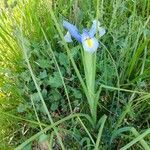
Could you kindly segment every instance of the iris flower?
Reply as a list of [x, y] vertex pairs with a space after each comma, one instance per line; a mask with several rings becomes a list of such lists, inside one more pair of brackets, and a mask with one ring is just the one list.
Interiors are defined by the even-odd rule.
[[100, 22], [95, 20], [94, 20], [92, 25], [89, 31], [87, 29], [83, 29], [82, 32], [82, 34], [80, 34], [76, 26], [66, 21], [63, 21], [63, 24], [64, 28], [68, 30], [66, 35], [64, 37], [65, 41], [68, 42], [72, 42], [72, 37], [76, 39], [79, 43], [81, 43], [85, 51], [92, 53], [96, 51], [99, 45], [98, 40], [95, 38], [96, 30], [98, 30], [99, 34], [100, 37], [104, 35], [106, 32], [104, 28], [100, 27]]

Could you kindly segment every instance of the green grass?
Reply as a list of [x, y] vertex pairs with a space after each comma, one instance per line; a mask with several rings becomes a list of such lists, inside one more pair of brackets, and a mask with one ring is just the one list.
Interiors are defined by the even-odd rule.
[[[150, 107], [150, 86], [150, 50], [150, 0], [130, 0], [126, 1], [122, 0], [107, 1], [101, 0], [66, 0], [57, 0], [52, 2], [45, 0], [29, 0], [23, 1], [5, 0], [0, 3], [1, 8], [0, 15], [0, 106], [1, 117], [0, 120], [0, 149], [32, 149], [36, 147], [45, 146], [49, 149], [93, 149], [97, 150], [102, 149], [119, 149], [123, 150], [128, 149], [150, 149], [150, 119], [149, 115]], [[95, 54], [94, 58], [84, 57], [82, 45], [75, 42], [68, 44], [65, 42], [63, 37], [66, 32], [61, 25], [64, 19], [76, 25], [81, 31], [83, 27], [90, 27], [94, 19], [98, 19], [106, 30], [106, 34], [99, 39], [100, 46]], [[93, 59], [95, 64], [89, 64], [88, 59]], [[85, 71], [85, 65], [88, 72], [92, 71], [92, 73], [87, 75]], [[96, 68], [87, 68], [88, 65], [94, 66]], [[93, 90], [93, 94], [89, 93], [89, 88]]]

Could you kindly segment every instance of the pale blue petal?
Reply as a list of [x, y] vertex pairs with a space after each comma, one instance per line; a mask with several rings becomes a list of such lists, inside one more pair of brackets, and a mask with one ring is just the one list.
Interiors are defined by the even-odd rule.
[[75, 38], [78, 42], [81, 42], [81, 35], [79, 33], [78, 28], [77, 30], [76, 26], [73, 25], [66, 21], [63, 21], [63, 25], [65, 29], [66, 29], [70, 32], [71, 36]]
[[91, 37], [90, 36], [87, 30], [85, 29], [83, 29], [82, 32], [81, 39], [82, 41], [87, 39]]
[[84, 50], [90, 53], [91, 53], [95, 52], [98, 48], [99, 44], [97, 39], [94, 37], [92, 39], [91, 37], [92, 45], [93, 46], [89, 47], [86, 42], [86, 40], [82, 40], [82, 43]]
[[65, 41], [69, 43], [72, 42], [71, 36], [69, 32], [69, 30], [64, 37]]
[[94, 37], [94, 36], [96, 33], [96, 25], [99, 29], [100, 25], [100, 24], [99, 20], [97, 23], [97, 20], [94, 20], [90, 30], [89, 29], [89, 33], [90, 37]]
[[99, 36], [102, 37], [106, 32], [106, 31], [103, 27], [99, 27], [98, 29], [99, 33]]

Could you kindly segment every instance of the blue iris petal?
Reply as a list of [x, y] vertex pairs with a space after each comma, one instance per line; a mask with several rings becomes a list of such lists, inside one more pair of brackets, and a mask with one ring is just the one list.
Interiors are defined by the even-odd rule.
[[90, 36], [87, 30], [85, 29], [82, 30], [81, 40], [86, 40], [84, 39], [90, 38]]
[[91, 37], [89, 33], [89, 31], [88, 33], [86, 29], [83, 29], [83, 32], [81, 36], [82, 38], [82, 44], [85, 51], [92, 53], [97, 50], [97, 49], [99, 45], [98, 41], [95, 37]]
[[69, 43], [72, 42], [71, 36], [69, 32], [69, 30], [64, 37], [65, 41]]
[[[85, 51], [92, 53], [96, 51], [97, 50], [99, 45], [98, 40], [94, 37], [86, 40], [83, 39], [82, 42], [83, 47]], [[87, 40], [90, 40], [90, 47], [87, 43]]]
[[103, 27], [99, 27], [98, 29], [99, 33], [99, 36], [102, 37], [106, 32], [106, 31]]
[[98, 20], [98, 22], [95, 20], [94, 20], [91, 28], [89, 32], [90, 37], [94, 37], [94, 36], [96, 33], [96, 25], [99, 33], [99, 35], [100, 37], [104, 35], [106, 32], [106, 30], [102, 27], [100, 27], [100, 23]]
[[94, 37], [94, 36], [96, 33], [96, 26], [100, 27], [98, 26], [100, 26], [100, 22], [98, 21], [97, 23], [97, 20], [94, 20], [90, 30], [89, 33], [90, 37]]
[[68, 30], [72, 37], [73, 37], [79, 42], [81, 42], [81, 35], [79, 33], [78, 28], [77, 30], [76, 26], [73, 25], [66, 21], [63, 21], [63, 24], [64, 28]]

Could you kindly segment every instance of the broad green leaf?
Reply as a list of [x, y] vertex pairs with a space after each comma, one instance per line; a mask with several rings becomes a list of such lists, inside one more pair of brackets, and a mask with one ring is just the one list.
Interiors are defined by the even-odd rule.
[[42, 73], [41, 71], [39, 76], [41, 80], [42, 79], [43, 79], [47, 77], [47, 73], [45, 69]]
[[46, 68], [50, 68], [50, 61], [46, 59], [39, 59], [37, 62], [37, 63], [41, 68], [45, 69]]
[[65, 53], [60, 53], [59, 56], [59, 60], [60, 64], [66, 67], [68, 66], [68, 59], [67, 55], [63, 54]]
[[53, 102], [51, 105], [51, 110], [54, 111], [58, 109], [59, 103], [60, 102]]
[[73, 89], [73, 96], [74, 94], [75, 98], [79, 98], [80, 100], [82, 97], [82, 95], [80, 91], [76, 89]]
[[17, 106], [17, 111], [20, 113], [25, 112], [26, 108], [26, 106], [22, 104], [19, 104], [18, 108]]
[[43, 142], [47, 140], [48, 138], [48, 136], [47, 135], [43, 133], [43, 135], [42, 133], [39, 137], [39, 142]]
[[56, 72], [55, 71], [54, 76], [50, 76], [48, 82], [50, 86], [55, 88], [62, 87], [62, 81], [60, 77], [58, 72]]

